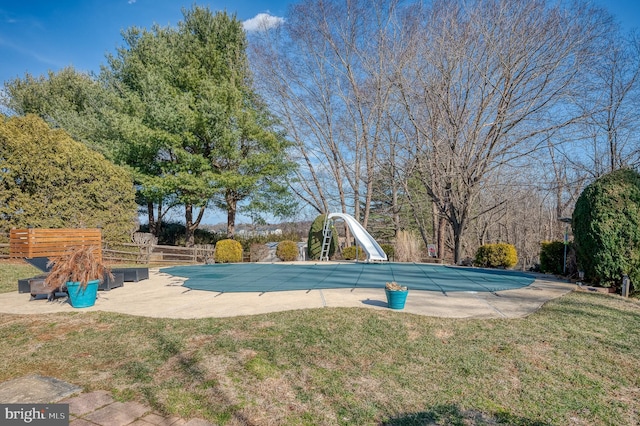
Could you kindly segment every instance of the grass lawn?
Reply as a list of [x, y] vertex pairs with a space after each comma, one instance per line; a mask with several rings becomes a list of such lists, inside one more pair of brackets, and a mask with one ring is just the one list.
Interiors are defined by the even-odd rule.
[[21, 260], [13, 259], [0, 259], [0, 293], [4, 293], [8, 292], [17, 291], [18, 287], [17, 281], [20, 279], [27, 278], [42, 274], [40, 270]]
[[528, 318], [501, 320], [463, 320], [430, 318], [398, 312], [353, 308], [322, 308], [225, 319], [165, 320], [95, 312], [25, 316], [0, 314], [0, 382], [31, 373], [52, 376], [84, 387], [86, 391], [102, 389], [111, 391], [119, 400], [139, 400], [162, 412], [187, 418], [202, 417], [219, 424], [338, 425], [508, 424], [513, 425], [632, 425], [640, 423], [640, 303], [592, 293], [573, 293], [552, 302]]

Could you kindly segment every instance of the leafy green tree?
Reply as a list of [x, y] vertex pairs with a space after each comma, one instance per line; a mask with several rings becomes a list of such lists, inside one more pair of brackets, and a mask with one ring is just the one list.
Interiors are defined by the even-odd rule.
[[267, 213], [282, 217], [290, 215], [295, 205], [287, 189], [286, 176], [295, 167], [285, 156], [289, 144], [263, 102], [253, 91], [246, 54], [246, 38], [240, 21], [224, 13], [212, 14], [209, 9], [196, 7], [183, 11], [184, 19], [176, 28], [155, 26], [149, 31], [132, 27], [123, 33], [125, 45], [108, 58], [108, 64], [97, 78], [79, 73], [70, 68], [48, 77], [17, 79], [6, 86], [7, 97], [2, 102], [18, 114], [37, 113], [53, 126], [64, 128], [75, 138], [107, 154], [118, 163], [131, 166], [136, 183], [138, 203], [147, 207], [150, 229], [158, 236], [163, 217], [171, 208], [185, 206], [186, 244], [193, 245], [194, 235], [207, 208], [215, 206], [228, 212], [228, 236], [234, 236], [236, 215], [246, 209], [254, 216]]
[[184, 19], [176, 28], [154, 27], [149, 31], [132, 28], [124, 33], [126, 45], [109, 58], [109, 70], [104, 69], [103, 77], [125, 100], [125, 116], [130, 118], [129, 123], [122, 123], [123, 145], [118, 157], [138, 171], [143, 195], [148, 198], [165, 199], [172, 194], [177, 202], [185, 206], [186, 244], [193, 245], [193, 232], [199, 225], [205, 210], [212, 204], [226, 211], [228, 218], [227, 235], [234, 236], [236, 215], [242, 203], [255, 211], [255, 204], [261, 204], [266, 211], [281, 214], [291, 211], [291, 200], [288, 196], [284, 179], [293, 166], [283, 154], [289, 145], [262, 101], [253, 91], [246, 54], [246, 39], [240, 21], [225, 13], [212, 14], [209, 9], [197, 7], [183, 11]]
[[578, 267], [585, 272], [586, 278], [607, 287], [620, 283], [623, 275], [628, 275], [636, 290], [640, 282], [640, 174], [630, 169], [620, 169], [604, 176], [587, 186], [578, 199], [572, 218], [572, 224]]
[[62, 128], [75, 139], [84, 143], [91, 148], [109, 157], [112, 149], [111, 141], [108, 137], [110, 126], [108, 118], [109, 112], [113, 110], [118, 99], [91, 75], [79, 72], [71, 67], [67, 67], [56, 73], [50, 71], [47, 76], [36, 77], [26, 73], [25, 78], [17, 78], [4, 83], [5, 93], [1, 100], [2, 104], [17, 114], [23, 116], [30, 113], [37, 115], [55, 128]]
[[[158, 237], [161, 233], [162, 218], [177, 204], [176, 198], [163, 182], [154, 160], [155, 154], [153, 136], [136, 120], [127, 114], [130, 100], [122, 96], [117, 96], [119, 92], [94, 76], [78, 72], [71, 67], [67, 67], [57, 73], [49, 72], [47, 76], [34, 77], [28, 74], [23, 79], [17, 78], [5, 83], [5, 95], [1, 98], [2, 104], [18, 115], [37, 114], [53, 128], [62, 128], [74, 138], [109, 158], [122, 164], [130, 163], [134, 168], [135, 183], [138, 189], [137, 200], [139, 204], [147, 207], [151, 232]], [[140, 141], [136, 144], [128, 144], [130, 140]]]
[[102, 155], [73, 140], [67, 133], [61, 130], [53, 130], [42, 120], [34, 115], [12, 118], [0, 117], [0, 232], [8, 232], [12, 227], [23, 228], [29, 227], [48, 228], [102, 227], [105, 240], [116, 241], [128, 241], [136, 225], [137, 208], [134, 197], [133, 181], [128, 171], [110, 162]]

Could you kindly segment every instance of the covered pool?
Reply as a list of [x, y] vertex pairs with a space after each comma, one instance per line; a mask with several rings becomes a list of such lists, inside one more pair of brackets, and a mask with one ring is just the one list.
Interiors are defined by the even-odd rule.
[[162, 268], [161, 272], [186, 278], [185, 286], [192, 289], [225, 293], [234, 292], [265, 292], [346, 288], [384, 288], [386, 282], [394, 281], [411, 289], [442, 292], [493, 292], [526, 287], [536, 279], [532, 275], [514, 271], [496, 270], [413, 263], [317, 263], [309, 262], [296, 264], [274, 263], [269, 264], [253, 263], [199, 265]]

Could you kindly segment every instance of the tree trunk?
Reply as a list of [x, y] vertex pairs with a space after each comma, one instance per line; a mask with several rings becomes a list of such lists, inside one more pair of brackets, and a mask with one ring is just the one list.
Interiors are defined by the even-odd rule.
[[185, 220], [186, 226], [185, 247], [193, 247], [195, 244], [195, 231], [199, 226], [204, 214], [206, 207], [200, 207], [198, 215], [195, 221], [193, 219], [193, 204], [185, 204]]
[[438, 215], [437, 226], [435, 230], [437, 237], [437, 245], [436, 249], [437, 253], [437, 258], [443, 262], [445, 258], [445, 249], [444, 251], [445, 243], [445, 233], [447, 221], [446, 218], [441, 215]]
[[147, 203], [148, 220], [149, 232], [153, 234], [154, 236], [158, 237], [158, 235], [156, 231], [156, 224], [154, 212], [154, 206], [153, 202], [149, 201]]
[[226, 199], [227, 207], [227, 238], [233, 239], [235, 235], [235, 225], [237, 210], [237, 202], [234, 197], [227, 193]]
[[154, 236], [159, 237], [162, 231], [162, 222], [164, 215], [162, 211], [162, 207], [163, 207], [162, 201], [161, 200], [158, 204], [157, 211], [157, 219], [155, 223], [154, 232], [153, 230]]
[[193, 224], [193, 204], [185, 204], [185, 233], [186, 231], [185, 240], [185, 247], [191, 247], [195, 244]]
[[454, 264], [456, 265], [460, 264], [462, 255], [462, 234], [463, 224], [457, 224], [454, 226], [452, 226], [453, 230], [454, 242]]

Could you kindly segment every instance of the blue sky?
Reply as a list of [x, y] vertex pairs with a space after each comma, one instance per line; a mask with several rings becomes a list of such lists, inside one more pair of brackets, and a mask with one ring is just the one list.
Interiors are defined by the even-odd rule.
[[[72, 64], [77, 70], [98, 72], [100, 65], [105, 62], [105, 55], [114, 51], [116, 47], [122, 45], [121, 30], [134, 26], [149, 28], [155, 23], [162, 25], [175, 25], [182, 19], [181, 8], [190, 8], [192, 4], [207, 5], [213, 10], [225, 10], [230, 13], [236, 13], [240, 20], [245, 21], [261, 13], [282, 17], [286, 12], [287, 6], [293, 0], [225, 0], [206, 2], [199, 1], [191, 2], [172, 0], [72, 0], [66, 1], [44, 0], [0, 0], [0, 87], [4, 81], [23, 76], [28, 72], [36, 76], [46, 74], [49, 69], [55, 71]], [[605, 7], [619, 19], [626, 28], [640, 27], [640, 0], [594, 0], [596, 4]]]
[[[296, 0], [223, 0], [215, 1], [179, 0], [0, 0], [0, 91], [4, 82], [18, 77], [23, 78], [27, 72], [35, 76], [45, 75], [49, 70], [56, 71], [69, 65], [81, 71], [98, 73], [107, 53], [113, 53], [117, 47], [122, 45], [121, 31], [133, 26], [149, 28], [154, 24], [175, 26], [182, 18], [182, 7], [190, 8], [194, 4], [208, 6], [212, 11], [224, 10], [235, 14], [243, 22], [264, 13], [277, 17], [284, 17], [288, 5]], [[597, 4], [609, 10], [627, 29], [640, 28], [640, 0], [592, 0]], [[225, 219], [223, 215], [209, 214], [206, 223], [215, 223]]]
[[133, 26], [149, 28], [155, 23], [174, 26], [182, 19], [182, 7], [189, 8], [194, 4], [209, 6], [212, 11], [225, 10], [229, 13], [235, 13], [242, 22], [262, 13], [280, 17], [284, 15], [289, 1], [283, 0], [262, 1], [226, 0], [206, 2], [197, 1], [155, 0], [0, 0], [0, 88], [4, 81], [24, 76], [27, 72], [36, 76], [46, 74], [49, 69], [55, 71], [70, 65], [79, 70], [99, 72], [100, 65], [105, 63], [105, 54], [114, 52], [117, 47], [122, 45], [121, 31]]

